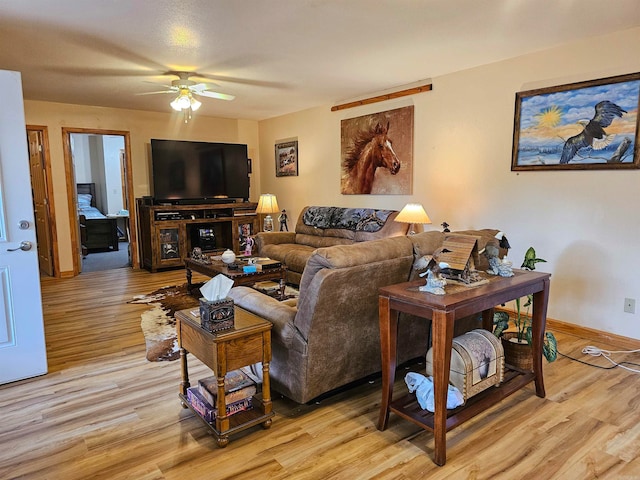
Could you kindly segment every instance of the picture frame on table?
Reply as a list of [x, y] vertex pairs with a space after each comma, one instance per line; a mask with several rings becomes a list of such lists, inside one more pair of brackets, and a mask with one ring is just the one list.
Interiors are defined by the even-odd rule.
[[292, 141], [288, 141], [275, 144], [275, 155], [276, 177], [291, 176], [298, 176], [298, 143], [297, 139]]
[[520, 92], [516, 93], [511, 171], [613, 169], [640, 169], [640, 156], [638, 152], [639, 128], [638, 110], [640, 106], [640, 72], [612, 77]]

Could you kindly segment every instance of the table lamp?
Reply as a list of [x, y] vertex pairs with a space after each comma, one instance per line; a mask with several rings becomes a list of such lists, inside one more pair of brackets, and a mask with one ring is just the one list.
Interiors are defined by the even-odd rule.
[[276, 213], [280, 211], [277, 202], [276, 196], [272, 194], [261, 194], [256, 211], [256, 213], [261, 214], [265, 214], [263, 226], [263, 231], [268, 232], [273, 231], [273, 220], [270, 214], [272, 213]]
[[416, 233], [414, 226], [416, 224], [430, 224], [431, 221], [421, 204], [410, 203], [405, 205], [395, 219], [396, 222], [407, 223], [409, 224], [409, 234], [412, 235]]

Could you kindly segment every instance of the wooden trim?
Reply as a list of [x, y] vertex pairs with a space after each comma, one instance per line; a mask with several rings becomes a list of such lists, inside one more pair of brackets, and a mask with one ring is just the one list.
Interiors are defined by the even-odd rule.
[[63, 127], [62, 132], [64, 162], [65, 180], [67, 187], [67, 201], [69, 221], [70, 234], [72, 246], [73, 258], [73, 268], [72, 272], [74, 276], [80, 274], [80, 265], [81, 249], [78, 226], [77, 199], [75, 181], [75, 174], [72, 156], [70, 140], [70, 134], [76, 131], [72, 129], [70, 130]]
[[139, 259], [137, 243], [137, 225], [135, 211], [135, 201], [133, 189], [130, 137], [130, 132], [117, 130], [63, 127], [62, 132], [64, 149], [65, 169], [65, 174], [67, 186], [67, 200], [68, 204], [71, 238], [74, 253], [73, 258], [73, 276], [78, 275], [80, 271], [81, 248], [78, 229], [77, 201], [75, 175], [70, 142], [70, 134], [76, 133], [81, 134], [113, 135], [124, 137], [125, 160], [127, 167], [127, 184], [129, 196], [129, 223], [130, 229], [129, 246], [131, 253], [131, 267], [139, 270]]
[[331, 107], [331, 111], [336, 111], [355, 107], [379, 102], [393, 99], [424, 92], [431, 91], [432, 89], [432, 83], [407, 89], [387, 94], [380, 95], [360, 100], [342, 104]]
[[[547, 330], [568, 335], [579, 337], [595, 344], [606, 344], [613, 347], [629, 350], [635, 350], [640, 349], [640, 340], [610, 333], [571, 323], [565, 322], [547, 317]], [[496, 310], [501, 310], [507, 312], [513, 318], [516, 312], [513, 310], [502, 308], [496, 308]]]
[[555, 320], [548, 318], [547, 323], [548, 330], [583, 338], [599, 345], [603, 343], [618, 348], [628, 350], [635, 350], [640, 349], [640, 340], [622, 336], [582, 326]]

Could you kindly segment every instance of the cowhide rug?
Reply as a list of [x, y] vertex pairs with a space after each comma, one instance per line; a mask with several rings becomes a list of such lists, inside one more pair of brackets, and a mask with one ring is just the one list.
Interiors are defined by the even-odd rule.
[[187, 293], [185, 285], [164, 287], [146, 295], [137, 296], [129, 303], [141, 303], [151, 305], [151, 309], [142, 313], [141, 327], [145, 338], [146, 348], [146, 357], [148, 361], [171, 361], [179, 358], [179, 352], [174, 314], [177, 311], [198, 305], [198, 299]]
[[[149, 294], [136, 296], [128, 303], [147, 304], [153, 308], [142, 313], [141, 327], [145, 338], [146, 350], [146, 357], [148, 361], [171, 361], [179, 359], [179, 351], [174, 314], [177, 311], [199, 305], [198, 298], [187, 293], [186, 284], [178, 286], [170, 286], [161, 288]], [[297, 290], [287, 285], [286, 290], [286, 298], [294, 298], [298, 296]], [[193, 288], [198, 288], [202, 284], [193, 284]]]

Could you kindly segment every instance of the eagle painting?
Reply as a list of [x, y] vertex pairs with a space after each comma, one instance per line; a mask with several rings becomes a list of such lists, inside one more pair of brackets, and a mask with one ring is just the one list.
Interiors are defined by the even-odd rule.
[[610, 126], [615, 116], [620, 117], [627, 112], [617, 105], [610, 101], [606, 100], [596, 104], [594, 117], [590, 120], [582, 120], [578, 122], [585, 126], [580, 133], [567, 139], [563, 147], [560, 164], [568, 164], [582, 148], [590, 147], [595, 150], [599, 150], [604, 148], [610, 144], [614, 135], [608, 135], [604, 128]]

